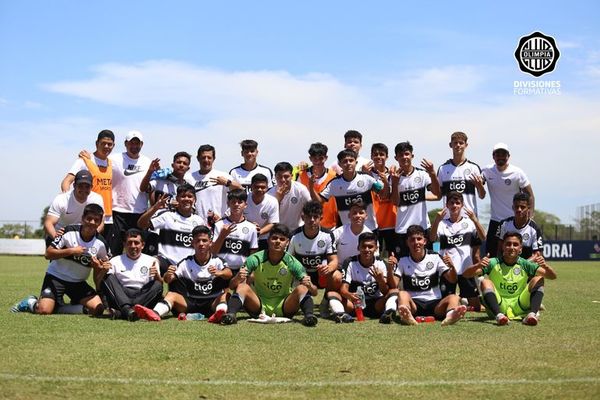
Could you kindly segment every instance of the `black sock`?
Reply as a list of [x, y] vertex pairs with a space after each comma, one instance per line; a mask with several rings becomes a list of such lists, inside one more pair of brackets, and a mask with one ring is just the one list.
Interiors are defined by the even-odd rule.
[[541, 306], [543, 297], [544, 295], [544, 286], [535, 287], [533, 292], [531, 292], [530, 301], [530, 306], [531, 312], [536, 313], [538, 312]]
[[313, 311], [314, 307], [314, 302], [312, 297], [308, 292], [303, 298], [300, 303], [300, 307], [304, 315], [311, 315], [315, 313]]
[[488, 307], [493, 314], [496, 315], [500, 312], [500, 308], [497, 300], [496, 295], [493, 291], [488, 291], [490, 292], [484, 292], [483, 297], [486, 307]]
[[228, 313], [232, 314], [236, 315], [235, 314], [241, 310], [243, 306], [243, 302], [242, 301], [238, 294], [237, 293], [232, 295], [228, 302], [227, 307], [228, 305]]

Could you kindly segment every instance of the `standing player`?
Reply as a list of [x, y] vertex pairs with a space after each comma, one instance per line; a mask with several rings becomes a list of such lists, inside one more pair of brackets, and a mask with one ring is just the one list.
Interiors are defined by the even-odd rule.
[[[313, 189], [319, 194], [331, 180], [337, 176], [336, 172], [331, 168], [326, 168], [325, 163], [328, 157], [327, 154], [328, 150], [327, 146], [319, 142], [311, 144], [308, 151], [309, 155], [309, 159], [312, 164], [310, 167], [302, 169], [299, 174], [297, 180], [309, 189], [309, 194]], [[321, 226], [328, 229], [334, 229], [337, 225], [337, 211], [334, 197], [330, 198], [327, 202], [323, 203], [323, 217], [321, 221]]]
[[[356, 170], [359, 171], [368, 173], [372, 167], [372, 161], [364, 157], [360, 156], [360, 151], [362, 148], [362, 142], [363, 136], [359, 131], [355, 130], [348, 130], [344, 135], [344, 149], [351, 150], [356, 153]], [[340, 164], [338, 159], [338, 162], [333, 164], [330, 168], [332, 169], [339, 175], [343, 173], [343, 169]]]
[[[412, 225], [407, 230], [407, 242], [409, 249], [409, 255], [401, 258], [398, 262], [394, 273], [404, 287], [399, 292], [398, 306], [397, 310], [401, 323], [409, 325], [416, 325], [417, 323], [413, 316], [433, 316], [437, 319], [442, 321], [442, 326], [454, 324], [463, 317], [466, 311], [466, 306], [459, 305], [460, 299], [456, 294], [450, 294], [444, 297], [439, 284], [442, 277], [452, 283], [456, 283], [456, 271], [449, 256], [445, 255], [443, 260], [439, 254], [426, 252], [427, 235], [424, 229], [419, 225]], [[385, 313], [391, 316], [394, 310], [387, 308]]]
[[533, 190], [527, 177], [521, 169], [513, 165], [509, 164], [510, 153], [507, 145], [503, 143], [498, 143], [494, 146], [492, 155], [495, 163], [483, 169], [482, 174], [487, 185], [491, 200], [491, 215], [486, 238], [486, 251], [491, 254], [495, 252], [498, 247], [496, 234], [501, 221], [512, 216], [513, 212], [511, 208], [513, 196], [517, 193], [523, 191], [528, 193], [530, 197], [530, 217], [533, 218], [535, 205], [535, 200]]
[[165, 171], [160, 169], [160, 159], [154, 159], [151, 163], [140, 185], [140, 191], [144, 192], [149, 194], [151, 204], [154, 204], [159, 196], [166, 193], [170, 198], [174, 200], [177, 191], [177, 187], [187, 182], [184, 177], [190, 168], [191, 155], [184, 151], [176, 153], [173, 157], [173, 161], [171, 165], [172, 171], [165, 176], [153, 178], [153, 174], [158, 171], [160, 172]]
[[535, 261], [537, 256], [541, 256], [541, 252], [543, 245], [542, 232], [535, 222], [530, 217], [529, 196], [526, 192], [516, 193], [513, 199], [513, 206], [514, 216], [502, 221], [498, 229], [497, 235], [498, 243], [498, 254], [501, 254], [503, 242], [502, 238], [509, 232], [518, 232], [522, 237], [522, 250], [521, 257]]
[[144, 246], [143, 233], [138, 229], [132, 228], [125, 232], [124, 254], [111, 258], [109, 271], [102, 270], [97, 279], [101, 280], [101, 290], [104, 295], [111, 310], [111, 318], [116, 319], [126, 319], [133, 322], [138, 319], [133, 307], [138, 304], [148, 307], [153, 307], [162, 298], [163, 288], [159, 272], [159, 267], [156, 258], [142, 253]]
[[239, 166], [231, 169], [229, 173], [233, 178], [237, 182], [246, 190], [250, 188], [252, 177], [257, 174], [262, 174], [268, 178], [268, 188], [273, 187], [273, 173], [270, 168], [257, 163], [258, 149], [258, 143], [252, 139], [242, 140], [240, 144], [241, 148], [241, 154], [244, 160], [244, 162]]
[[233, 189], [227, 195], [227, 205], [230, 211], [229, 215], [215, 223], [214, 230], [214, 235], [215, 239], [211, 246], [212, 253], [224, 261], [232, 271], [235, 275], [243, 265], [246, 258], [258, 250], [257, 231], [256, 226], [244, 218], [244, 211], [247, 206], [247, 202], [248, 194], [242, 189]]
[[[223, 316], [222, 323], [226, 325], [235, 324], [237, 320], [236, 315], [243, 307], [251, 316], [256, 317], [261, 313], [271, 316], [286, 317], [290, 318], [301, 309], [304, 314], [302, 322], [305, 326], [315, 326], [318, 321], [313, 312], [314, 303], [312, 297], [317, 294], [317, 289], [311, 282], [302, 265], [286, 251], [289, 241], [289, 230], [284, 224], [275, 224], [269, 235], [267, 250], [257, 252], [247, 259], [245, 265], [232, 280], [232, 284], [235, 288], [235, 292], [228, 301], [228, 313]], [[249, 283], [248, 279], [252, 274], [253, 284]], [[299, 280], [300, 284], [294, 287], [294, 282]]]
[[[70, 225], [65, 228], [63, 235], [57, 236], [45, 252], [45, 258], [50, 261], [43, 283], [39, 300], [34, 296], [30, 296], [13, 306], [11, 311], [16, 312], [28, 311], [34, 313], [44, 315], [55, 313], [66, 313], [70, 314], [82, 312], [81, 304], [86, 308], [91, 315], [98, 316], [103, 313], [104, 307], [100, 298], [92, 287], [86, 281], [93, 269], [96, 276], [104, 269], [109, 269], [107, 246], [104, 240], [97, 231], [104, 217], [104, 211], [98, 204], [88, 204], [84, 209], [80, 225]], [[70, 299], [72, 305], [65, 305], [64, 300], [65, 293]]]
[[267, 241], [268, 235], [275, 223], [279, 223], [279, 208], [277, 200], [272, 196], [267, 194], [268, 186], [268, 178], [264, 175], [259, 173], [252, 176], [251, 191], [244, 214], [247, 220], [255, 224], [258, 231], [258, 246], [259, 250], [265, 250], [267, 247]]
[[389, 186], [387, 181], [381, 183], [381, 180], [373, 178], [370, 174], [360, 172], [356, 172], [356, 166], [357, 154], [352, 150], [342, 150], [337, 156], [339, 164], [343, 170], [342, 174], [330, 181], [323, 191], [317, 194], [314, 188], [311, 194], [312, 198], [319, 201], [324, 202], [333, 197], [335, 198], [339, 217], [343, 225], [348, 222], [348, 212], [353, 202], [359, 199], [367, 206], [367, 219], [365, 224], [369, 229], [374, 230], [378, 228], [373, 209], [373, 203], [371, 192], [381, 192], [384, 197], [389, 194]]
[[502, 254], [501, 258], [492, 258], [484, 257], [480, 262], [465, 270], [462, 276], [469, 277], [483, 274], [488, 276], [481, 282], [482, 300], [488, 314], [491, 318], [495, 318], [498, 325], [507, 325], [510, 319], [517, 319], [522, 317], [522, 322], [527, 325], [537, 325], [539, 317], [539, 312], [544, 294], [544, 279], [556, 279], [556, 273], [545, 261], [541, 256], [536, 257], [536, 262], [530, 261], [520, 257], [522, 246], [522, 236], [517, 232], [508, 232], [503, 238]]
[[232, 275], [231, 271], [219, 258], [211, 256], [211, 233], [210, 228], [203, 226], [197, 226], [192, 231], [194, 254], [183, 259], [175, 266], [171, 265], [163, 278], [169, 285], [169, 290], [164, 299], [158, 302], [153, 310], [138, 304], [134, 308], [138, 317], [151, 321], [159, 321], [170, 312], [177, 313], [200, 313], [204, 315], [212, 315], [209, 322], [218, 322], [223, 314], [227, 310], [225, 289], [228, 281]]
[[[420, 226], [427, 231], [430, 227], [430, 221], [427, 213], [426, 194], [428, 190], [439, 199], [440, 187], [435, 172], [434, 165], [424, 158], [421, 162], [422, 169], [413, 166], [412, 162], [414, 158], [413, 147], [409, 142], [400, 142], [395, 147], [395, 158], [398, 162], [398, 167], [394, 166], [390, 169], [391, 183], [391, 198], [393, 203], [398, 205], [397, 217], [395, 227], [396, 236], [395, 253], [401, 257], [407, 256], [409, 252], [406, 241], [408, 227], [415, 224]], [[428, 249], [432, 251], [432, 243], [427, 243]]]
[[302, 222], [301, 216], [303, 207], [311, 198], [309, 191], [305, 186], [298, 182], [292, 180], [293, 166], [287, 162], [280, 162], [274, 167], [276, 181], [276, 185], [268, 191], [268, 194], [276, 198], [279, 204], [279, 222], [284, 224], [292, 231], [299, 227]]
[[[382, 196], [381, 193], [373, 193], [373, 207], [377, 221], [378, 229], [377, 233], [379, 242], [379, 249], [384, 249], [389, 253], [395, 251], [395, 232], [394, 230], [397, 216], [397, 208], [396, 204], [392, 202], [390, 196]], [[386, 162], [388, 158], [388, 147], [382, 143], [374, 143], [371, 148], [371, 152], [372, 168], [370, 172], [372, 176], [382, 181], [389, 181], [390, 177]]]
[[[485, 231], [479, 222], [474, 212], [466, 208], [467, 217], [463, 216], [464, 205], [463, 194], [453, 191], [446, 195], [446, 206], [437, 215], [431, 228], [429, 239], [433, 242], [439, 238], [442, 256], [448, 255], [456, 269], [457, 279], [461, 297], [467, 299], [470, 306], [479, 312], [480, 308], [479, 295], [476, 280], [472, 278], [467, 279], [462, 276], [463, 270], [479, 262], [480, 258], [479, 248], [485, 237]], [[455, 293], [456, 285], [449, 282], [444, 282], [449, 289], [448, 293]], [[448, 212], [450, 217], [443, 218]]]
[[167, 209], [157, 213], [158, 210], [165, 208], [168, 199], [168, 195], [162, 195], [155, 204], [146, 211], [140, 218], [138, 222], [139, 228], [144, 229], [159, 229], [158, 257], [160, 268], [161, 276], [165, 274], [170, 266], [175, 265], [181, 260], [193, 253], [192, 244], [192, 230], [197, 226], [206, 224], [200, 216], [193, 214], [193, 209], [195, 202], [195, 192], [194, 187], [187, 183], [178, 187], [176, 199], [177, 205], [173, 211]]

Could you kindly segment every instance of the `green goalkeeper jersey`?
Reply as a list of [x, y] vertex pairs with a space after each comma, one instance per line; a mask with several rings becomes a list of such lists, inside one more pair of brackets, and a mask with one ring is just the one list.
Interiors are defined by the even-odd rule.
[[286, 252], [278, 264], [273, 264], [269, 261], [267, 251], [265, 250], [253, 254], [247, 258], [245, 265], [248, 270], [248, 274], [254, 273], [254, 287], [257, 294], [261, 299], [271, 299], [284, 298], [292, 292], [293, 286], [295, 280], [300, 281], [306, 274], [305, 270], [301, 263], [290, 254]]
[[539, 266], [537, 263], [519, 257], [514, 265], [508, 265], [498, 258], [491, 258], [488, 266], [483, 269], [483, 273], [487, 275], [494, 285], [498, 294], [503, 298], [511, 298], [518, 297], [527, 287], [529, 278], [535, 276], [537, 270]]

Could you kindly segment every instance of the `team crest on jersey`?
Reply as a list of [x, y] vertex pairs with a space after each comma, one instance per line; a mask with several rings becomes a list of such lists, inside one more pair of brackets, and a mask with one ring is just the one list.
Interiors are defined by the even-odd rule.
[[244, 234], [248, 234], [249, 233], [249, 229], [248, 227], [244, 227], [243, 226], [242, 231]]
[[359, 180], [357, 183], [357, 186], [360, 188], [364, 187], [365, 184], [363, 180]]
[[465, 168], [464, 174], [465, 178], [468, 178], [471, 174], [472, 171], [468, 168], [466, 170]]
[[269, 215], [268, 214], [267, 212], [263, 212], [261, 213], [261, 217], [263, 220], [267, 220]]
[[513, 269], [513, 274], [516, 275], [520, 275], [521, 271], [522, 270], [518, 267], [517, 267]]
[[428, 269], [428, 270], [433, 268], [434, 267], [434, 263], [430, 261], [429, 260], [426, 264], [426, 269]]
[[465, 229], [468, 227], [468, 223], [465, 221], [463, 221], [461, 225], [462, 228]]
[[290, 201], [291, 201], [292, 204], [297, 204], [298, 202], [298, 198], [296, 197], [292, 197]]
[[89, 249], [88, 247], [88, 251], [91, 256], [95, 256], [96, 255], [98, 250], [94, 247], [90, 247]]
[[421, 184], [422, 180], [422, 178], [420, 177], [416, 177], [414, 181], [415, 181], [416, 184]]
[[320, 248], [323, 248], [325, 246], [325, 242], [324, 240], [320, 240], [317, 242], [317, 246]]
[[148, 267], [144, 266], [142, 268], [141, 266], [140, 273], [143, 275], [147, 275], [148, 273]]
[[524, 235], [523, 233], [523, 240], [524, 242], [529, 240], [530, 238], [530, 237], [529, 233], [525, 233]]
[[505, 181], [504, 181], [506, 185], [510, 185], [511, 184], [511, 180], [509, 179], [505, 179]]
[[280, 268], [278, 272], [279, 274], [279, 275], [283, 276], [287, 275], [288, 272], [286, 268], [282, 267], [283, 268]]

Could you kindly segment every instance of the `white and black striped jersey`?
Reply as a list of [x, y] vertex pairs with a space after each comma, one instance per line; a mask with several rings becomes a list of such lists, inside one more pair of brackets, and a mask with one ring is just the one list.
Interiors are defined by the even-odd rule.
[[249, 193], [250, 191], [251, 181], [253, 176], [259, 173], [265, 175], [268, 179], [268, 187], [270, 188], [274, 186], [274, 174], [270, 168], [260, 164], [257, 164], [255, 168], [251, 170], [244, 169], [242, 165], [233, 168], [229, 171], [229, 175], [233, 177], [234, 180], [241, 184], [244, 189]]
[[[220, 250], [217, 256], [224, 261], [234, 273], [243, 265], [247, 257], [251, 254], [251, 250], [258, 250], [257, 230], [256, 225], [245, 219], [241, 222], [236, 224], [236, 229], [226, 237]], [[231, 225], [233, 222], [227, 217], [216, 222], [214, 230], [213, 240], [216, 240], [225, 226]]]
[[468, 218], [462, 217], [459, 221], [453, 222], [449, 219], [442, 220], [438, 226], [438, 234], [440, 245], [440, 253], [442, 256], [448, 254], [451, 258], [458, 275], [461, 275], [465, 268], [473, 265], [472, 252], [472, 248], [480, 246], [482, 243], [477, 234], [477, 229], [473, 221]]
[[203, 265], [198, 264], [194, 255], [190, 255], [179, 262], [176, 269], [175, 274], [178, 280], [185, 285], [189, 297], [198, 300], [208, 300], [213, 299], [223, 294], [223, 289], [228, 286], [227, 281], [219, 277], [213, 275], [207, 270], [211, 266], [215, 266], [218, 270], [222, 270], [228, 267], [219, 257], [212, 257]]
[[104, 259], [108, 254], [108, 247], [104, 239], [100, 234], [96, 234], [90, 241], [85, 242], [81, 236], [81, 225], [68, 225], [64, 230], [63, 235], [57, 236], [50, 245], [56, 249], [73, 248], [81, 246], [87, 249], [84, 254], [62, 258], [50, 261], [48, 266], [47, 273], [68, 282], [81, 282], [87, 280], [92, 269], [91, 262], [94, 255], [100, 260]]
[[410, 175], [401, 175], [399, 179], [398, 186], [399, 201], [398, 204], [395, 232], [405, 234], [408, 227], [412, 225], [419, 225], [425, 229], [430, 228], [430, 223], [427, 212], [426, 199], [427, 188], [431, 183], [431, 179], [428, 173], [423, 169], [415, 167]]
[[333, 196], [335, 199], [339, 216], [342, 224], [351, 222], [348, 215], [351, 205], [359, 200], [366, 206], [367, 216], [365, 224], [369, 229], [373, 230], [377, 228], [377, 224], [373, 206], [373, 201], [371, 191], [379, 192], [383, 187], [383, 183], [378, 179], [367, 173], [357, 172], [354, 178], [349, 181], [340, 175], [330, 181], [325, 188], [321, 191], [320, 196], [326, 200]]
[[115, 276], [124, 287], [135, 289], [140, 289], [153, 279], [150, 274], [150, 268], [154, 265], [158, 271], [159, 270], [158, 261], [153, 257], [142, 253], [139, 258], [134, 260], [130, 258], [125, 254], [114, 257], [110, 260], [111, 267], [107, 274], [114, 274]]
[[159, 238], [158, 253], [170, 261], [174, 265], [184, 258], [195, 252], [192, 246], [192, 231], [194, 227], [205, 224], [205, 220], [199, 216], [194, 214], [188, 217], [182, 215], [176, 211], [163, 210], [158, 212], [151, 220], [151, 229], [159, 229]]
[[[247, 201], [247, 206], [244, 212], [244, 217], [249, 221], [257, 224], [260, 228], [270, 223], [277, 223], [280, 221], [279, 216], [279, 205], [277, 199], [266, 193], [262, 202], [257, 204], [254, 201], [249, 193]], [[269, 233], [259, 236], [259, 239], [267, 239]]]
[[394, 270], [394, 275], [400, 277], [403, 289], [409, 293], [413, 299], [418, 299], [423, 301], [438, 300], [442, 298], [441, 290], [439, 285], [441, 276], [450, 269], [445, 264], [439, 254], [435, 253], [427, 253], [424, 258], [419, 262], [414, 261], [410, 256], [400, 258]]
[[387, 269], [384, 261], [377, 257], [376, 257], [373, 265], [363, 266], [359, 260], [359, 256], [353, 256], [345, 261], [342, 268], [343, 272], [342, 282], [349, 284], [349, 292], [355, 292], [358, 287], [362, 287], [365, 294], [365, 299], [370, 300], [375, 300], [384, 297], [375, 278], [369, 273], [369, 269], [373, 266], [382, 272], [384, 277], [387, 277]]
[[332, 232], [324, 228], [320, 228], [316, 236], [312, 238], [308, 238], [305, 233], [303, 227], [299, 227], [292, 234], [288, 247], [288, 252], [299, 260], [307, 272], [315, 272], [318, 266], [327, 262], [327, 257], [336, 253], [335, 244], [335, 239]]
[[523, 243], [521, 257], [526, 259], [532, 256], [533, 252], [538, 251], [542, 251], [543, 245], [542, 231], [533, 220], [529, 219], [527, 223], [522, 227], [518, 228], [515, 224], [514, 217], [510, 217], [502, 221], [498, 228], [496, 236], [502, 240], [505, 234], [508, 233], [517, 232], [521, 234]]
[[449, 159], [438, 168], [437, 175], [443, 197], [443, 204], [446, 204], [446, 197], [449, 192], [454, 191], [461, 193], [463, 195], [465, 207], [471, 210], [478, 216], [477, 201], [477, 193], [475, 185], [471, 181], [472, 176], [481, 176], [481, 169], [477, 164], [467, 160], [458, 165], [454, 165], [453, 160]]

